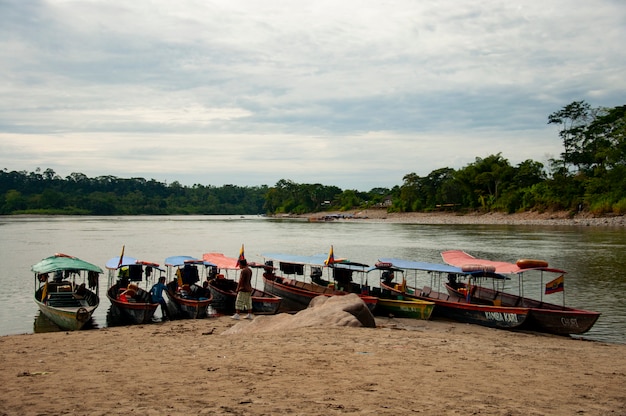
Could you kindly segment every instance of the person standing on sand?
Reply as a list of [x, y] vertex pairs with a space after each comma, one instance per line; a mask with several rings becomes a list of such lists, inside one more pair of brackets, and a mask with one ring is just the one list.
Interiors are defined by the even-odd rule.
[[237, 291], [237, 295], [235, 303], [235, 314], [231, 317], [236, 320], [240, 319], [239, 313], [243, 310], [247, 311], [246, 319], [253, 319], [252, 310], [252, 301], [251, 294], [253, 289], [251, 284], [252, 272], [250, 268], [249, 268], [245, 259], [240, 259], [238, 263], [241, 270], [239, 279], [236, 291]]

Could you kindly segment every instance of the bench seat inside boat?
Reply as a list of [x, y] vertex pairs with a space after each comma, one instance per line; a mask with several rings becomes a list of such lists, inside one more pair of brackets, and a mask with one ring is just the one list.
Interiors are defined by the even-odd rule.
[[48, 301], [48, 305], [55, 307], [79, 307], [83, 305], [80, 299], [75, 298], [73, 292], [53, 292], [49, 294]]

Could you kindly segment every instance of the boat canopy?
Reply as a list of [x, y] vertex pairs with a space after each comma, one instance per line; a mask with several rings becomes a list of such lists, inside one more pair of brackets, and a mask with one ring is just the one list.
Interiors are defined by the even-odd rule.
[[340, 262], [330, 263], [329, 267], [337, 269], [346, 269], [354, 271], [366, 272], [370, 270], [371, 268], [369, 265], [361, 263], [348, 261], [344, 261]]
[[201, 259], [195, 258], [191, 256], [170, 256], [165, 259], [165, 265], [169, 267], [178, 267], [183, 266], [187, 264], [191, 264], [209, 266], [217, 266], [216, 264]]
[[210, 253], [203, 253], [203, 260], [211, 263], [216, 265], [220, 269], [238, 269], [238, 258], [230, 257], [225, 256], [223, 253], [212, 252]]
[[119, 257], [114, 257], [107, 261], [105, 265], [106, 268], [111, 270], [115, 270], [119, 267], [122, 267], [136, 264], [138, 260], [136, 258], [128, 256], [123, 256], [120, 264], [120, 257], [118, 256]]
[[165, 271], [163, 268], [159, 267], [159, 264], [154, 262], [142, 261], [130, 256], [123, 256], [120, 264], [120, 257], [118, 256], [110, 259], [106, 262], [105, 267], [110, 270], [116, 270], [119, 268], [131, 266], [135, 265], [148, 266], [161, 271]]
[[406, 269], [399, 268], [392, 265], [388, 265], [382, 266], [378, 265], [378, 266], [375, 265], [370, 267], [365, 270], [366, 274], [377, 270], [385, 272], [383, 271], [395, 272], [404, 273]]
[[537, 270], [558, 273], [566, 273], [564, 270], [547, 267], [538, 267], [520, 268], [516, 263], [512, 263], [499, 261], [494, 261], [476, 258], [465, 252], [460, 250], [449, 250], [441, 253], [443, 260], [450, 265], [461, 267], [461, 268], [474, 265], [493, 268], [496, 273], [507, 274], [519, 274], [531, 270]]
[[[390, 264], [395, 268], [406, 270], [420, 270], [428, 272], [445, 273], [459, 274], [460, 275], [475, 277], [484, 277], [496, 279], [508, 280], [509, 278], [502, 274], [478, 268], [479, 269], [465, 270], [462, 268], [451, 265], [435, 263], [398, 259], [396, 258], [382, 258], [378, 260], [382, 263]], [[379, 267], [379, 269], [385, 269], [385, 267]]]
[[329, 254], [319, 254], [307, 256], [303, 255], [295, 255], [276, 253], [267, 253], [262, 255], [262, 257], [284, 263], [296, 264], [303, 265], [307, 265], [324, 266]]
[[89, 263], [78, 258], [64, 255], [60, 256], [55, 255], [44, 259], [31, 267], [32, 271], [39, 274], [45, 273], [49, 273], [61, 270], [83, 270], [101, 273], [103, 272], [101, 268], [96, 265]]
[[463, 272], [461, 268], [449, 265], [443, 264], [425, 262], [408, 260], [393, 258], [381, 258], [378, 260], [382, 263], [390, 263], [393, 267], [406, 270], [420, 270], [430, 272], [464, 274], [468, 273]]

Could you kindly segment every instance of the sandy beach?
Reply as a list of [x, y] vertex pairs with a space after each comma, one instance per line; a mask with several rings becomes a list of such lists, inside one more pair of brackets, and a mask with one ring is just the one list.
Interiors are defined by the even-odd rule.
[[251, 325], [248, 321], [238, 322], [224, 316], [197, 320], [174, 321], [131, 327], [110, 327], [97, 330], [4, 336], [0, 338], [0, 381], [5, 386], [0, 401], [0, 415], [108, 415], [112, 414], [163, 415], [217, 414], [244, 415], [338, 415], [355, 414], [389, 415], [412, 414], [437, 415], [626, 415], [626, 346], [532, 333], [511, 332], [452, 322], [377, 318], [377, 328], [342, 327], [326, 325], [269, 332], [222, 334], [234, 325]]

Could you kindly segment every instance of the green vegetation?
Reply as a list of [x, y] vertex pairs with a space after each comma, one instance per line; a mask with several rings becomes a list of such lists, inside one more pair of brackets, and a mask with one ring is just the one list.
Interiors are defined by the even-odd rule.
[[459, 211], [499, 211], [511, 213], [532, 210], [587, 210], [597, 214], [626, 214], [626, 105], [613, 108], [591, 108], [585, 101], [577, 101], [548, 116], [548, 123], [561, 126], [559, 133], [564, 149], [559, 158], [550, 160], [548, 166], [529, 159], [513, 167], [500, 153], [480, 158], [460, 169], [440, 168], [423, 177], [411, 172], [404, 176], [402, 185], [391, 188], [375, 188], [366, 192], [316, 184], [298, 184], [283, 178], [272, 187], [240, 187], [232, 185], [217, 187], [198, 185], [186, 187], [176, 182], [168, 184], [142, 178], [123, 179], [112, 176], [89, 178], [79, 172], [62, 179], [51, 169], [33, 172], [0, 171], [0, 214], [164, 215], [169, 214], [255, 214], [303, 213], [331, 210], [347, 210], [377, 207], [399, 212], [426, 211], [445, 209]]
[[0, 214], [35, 214], [130, 215], [201, 214], [246, 214], [263, 212], [264, 198], [268, 191], [267, 187], [241, 187], [230, 185], [219, 187], [196, 185], [192, 187], [185, 187], [176, 182], [169, 185], [152, 180], [147, 181], [143, 178], [122, 179], [112, 176], [89, 178], [79, 173], [74, 173], [63, 179], [47, 168], [42, 174], [39, 170], [35, 172], [0, 172]]

